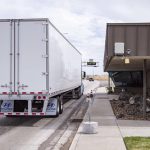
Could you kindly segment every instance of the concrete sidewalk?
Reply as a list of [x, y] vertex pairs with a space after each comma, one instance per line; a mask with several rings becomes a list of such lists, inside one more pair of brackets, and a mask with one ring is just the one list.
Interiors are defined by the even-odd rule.
[[[99, 94], [96, 95], [93, 105], [91, 109], [92, 119], [90, 120], [98, 122], [99, 125], [97, 134], [83, 134], [81, 133], [82, 125], [82, 123], [74, 139], [70, 148], [70, 150], [113, 150], [126, 150], [126, 148], [124, 144], [120, 130], [117, 125], [116, 119], [113, 113], [111, 106], [109, 102], [109, 96], [108, 98], [107, 94], [99, 93], [103, 91], [103, 89], [99, 88], [97, 91]], [[84, 119], [84, 121], [87, 121], [88, 119], [87, 114]]]
[[121, 133], [123, 137], [137, 136], [146, 137], [150, 137], [150, 121], [136, 120], [117, 120], [117, 123], [120, 129]]

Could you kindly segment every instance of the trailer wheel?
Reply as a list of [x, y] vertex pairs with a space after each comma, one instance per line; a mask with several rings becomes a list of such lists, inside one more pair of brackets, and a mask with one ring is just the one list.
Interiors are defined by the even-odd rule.
[[76, 93], [76, 99], [79, 99], [82, 95], [81, 86], [77, 88]]
[[59, 101], [59, 114], [62, 114], [63, 110], [63, 96], [60, 96]]
[[57, 97], [57, 102], [56, 115], [53, 117], [58, 117], [59, 115], [59, 110], [60, 112], [59, 105], [59, 99]]

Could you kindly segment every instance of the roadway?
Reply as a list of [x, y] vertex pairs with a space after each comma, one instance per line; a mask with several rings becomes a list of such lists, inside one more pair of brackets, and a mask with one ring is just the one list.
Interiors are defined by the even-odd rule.
[[[37, 117], [4, 117], [0, 117], [0, 149], [5, 150], [31, 150], [46, 149], [49, 147], [44, 147], [42, 146], [45, 141], [52, 136], [57, 129], [70, 117], [70, 114], [73, 114], [75, 110], [79, 105], [85, 98], [85, 96], [82, 96], [78, 101], [76, 100], [71, 100], [67, 102], [64, 106], [64, 112], [57, 118]], [[84, 95], [85, 94], [86, 94], [98, 87], [100, 86], [100, 82], [98, 81], [91, 82], [87, 81], [84, 81], [85, 89]]]

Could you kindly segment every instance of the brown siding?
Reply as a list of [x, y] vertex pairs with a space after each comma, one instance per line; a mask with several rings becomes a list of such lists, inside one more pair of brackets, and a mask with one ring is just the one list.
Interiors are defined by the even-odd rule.
[[[135, 50], [137, 46], [137, 38], [134, 37], [137, 37], [136, 33], [137, 35], [136, 29], [137, 31], [137, 27], [129, 26], [127, 30], [126, 28], [126, 42], [125, 49], [129, 48], [127, 49]], [[132, 55], [136, 55], [136, 51], [132, 51]]]
[[[114, 44], [113, 38], [114, 34], [113, 36], [113, 28], [111, 27], [107, 29], [108, 33], [107, 31], [107, 38], [106, 42], [108, 49], [107, 48], [108, 56], [112, 56], [113, 55], [113, 47], [114, 49], [113, 42]], [[111, 49], [112, 51], [108, 51]]]
[[112, 55], [113, 57], [114, 55], [114, 43], [117, 42], [124, 42], [125, 44], [125, 49], [131, 49], [132, 51], [131, 55], [134, 56], [150, 56], [150, 23], [109, 23], [108, 25], [107, 23], [106, 40], [105, 51], [107, 51], [107, 53], [105, 53], [104, 62], [104, 69], [109, 59], [105, 60], [107, 57], [108, 55], [110, 59]]
[[138, 44], [136, 45], [138, 45], [136, 50], [137, 52], [137, 56], [146, 56], [148, 51], [147, 45], [147, 41], [148, 33], [147, 35], [148, 31], [147, 33], [147, 27], [145, 26], [142, 26], [138, 27]]
[[113, 31], [114, 33], [114, 42], [125, 42], [125, 27], [124, 26], [120, 27], [122, 26], [115, 26]]

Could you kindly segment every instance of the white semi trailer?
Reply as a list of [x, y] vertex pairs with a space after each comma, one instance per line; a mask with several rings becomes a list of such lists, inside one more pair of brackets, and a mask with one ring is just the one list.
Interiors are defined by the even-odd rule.
[[81, 54], [59, 31], [48, 19], [44, 18], [42, 19], [4, 19], [0, 20], [0, 87], [0, 115], [13, 116], [13, 115], [17, 116], [20, 115], [29, 116], [34, 115], [45, 116], [43, 115], [58, 116], [63, 110], [63, 97], [66, 93], [70, 93], [73, 97], [79, 98], [83, 92], [81, 74]]

